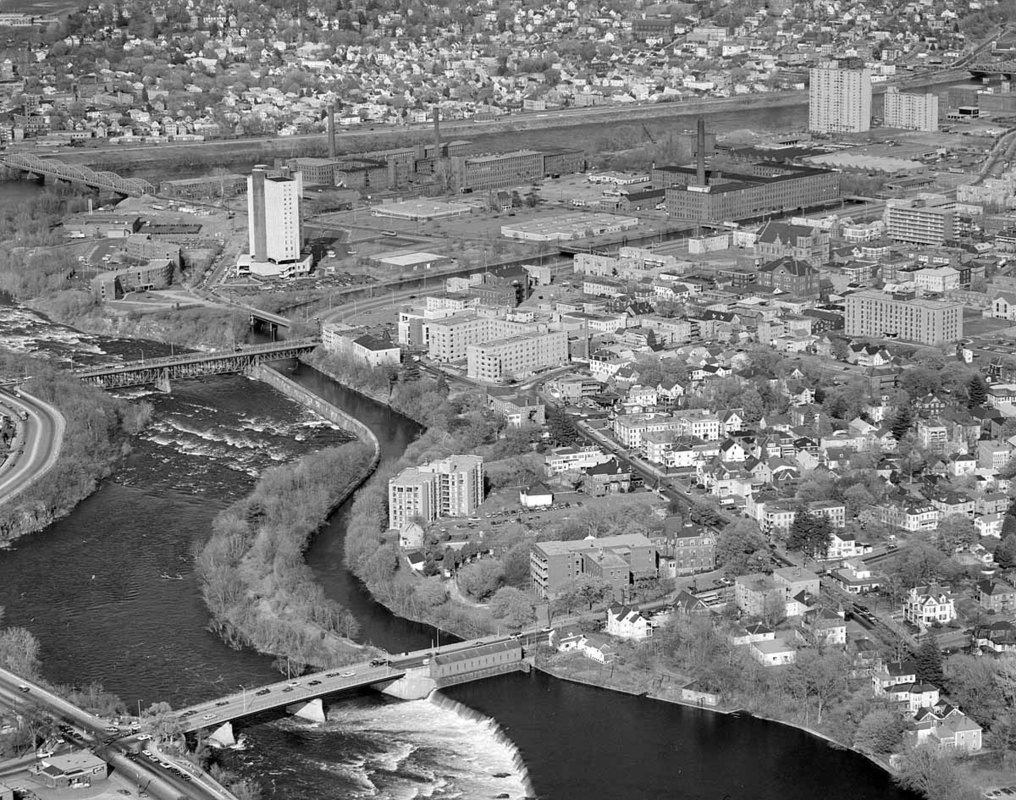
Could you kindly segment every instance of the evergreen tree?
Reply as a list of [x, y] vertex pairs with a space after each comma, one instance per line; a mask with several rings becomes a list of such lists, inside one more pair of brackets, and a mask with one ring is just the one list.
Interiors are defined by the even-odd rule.
[[[1010, 569], [1016, 566], [1016, 535], [1010, 534], [1004, 537], [996, 549], [994, 555], [996, 565], [1001, 569]], [[1012, 517], [1007, 517], [1007, 519], [1012, 519]]]
[[891, 423], [891, 432], [894, 438], [898, 441], [902, 439], [911, 428], [913, 421], [913, 415], [909, 405], [904, 405], [898, 409]]
[[978, 406], [982, 406], [986, 403], [987, 399], [988, 384], [982, 375], [978, 373], [972, 376], [969, 381], [967, 386], [968, 400], [968, 407], [973, 408]]
[[935, 637], [928, 634], [918, 648], [915, 659], [916, 675], [919, 682], [929, 683], [941, 687], [944, 680], [942, 665], [942, 656]]
[[802, 503], [795, 508], [795, 517], [788, 533], [786, 545], [788, 550], [798, 550], [814, 557], [822, 557], [826, 554], [831, 539], [832, 525], [829, 519], [824, 515], [812, 514]]

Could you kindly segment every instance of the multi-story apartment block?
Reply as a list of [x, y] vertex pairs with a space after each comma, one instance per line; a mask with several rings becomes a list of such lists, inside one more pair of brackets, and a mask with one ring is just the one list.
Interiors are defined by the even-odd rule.
[[884, 127], [934, 132], [938, 130], [939, 104], [938, 96], [934, 94], [920, 94], [902, 93], [895, 87], [888, 87], [884, 102]]
[[918, 299], [905, 295], [893, 295], [876, 290], [864, 290], [847, 296], [845, 300], [845, 333], [849, 336], [864, 336], [878, 338], [897, 338], [929, 345], [938, 345], [956, 341], [963, 336], [963, 304], [938, 300]]
[[887, 200], [883, 218], [886, 228], [886, 236], [893, 241], [911, 244], [939, 246], [954, 238], [955, 203], [943, 195], [924, 193], [912, 198]]
[[449, 516], [469, 516], [482, 503], [484, 487], [483, 458], [471, 455], [454, 455], [413, 468], [407, 468], [389, 480], [389, 527], [398, 529], [417, 517], [427, 524], [440, 517]]
[[428, 354], [434, 360], [447, 363], [459, 361], [467, 358], [469, 346], [506, 338], [538, 333], [546, 331], [546, 326], [538, 323], [521, 322], [510, 320], [501, 315], [465, 311], [443, 319], [429, 321], [427, 329]]
[[530, 565], [533, 588], [543, 598], [555, 597], [573, 580], [586, 573], [607, 580], [619, 595], [636, 577], [650, 577], [656, 575], [656, 547], [643, 534], [625, 534], [616, 536], [569, 541], [550, 541], [533, 543], [530, 555]]
[[558, 366], [567, 362], [569, 357], [567, 332], [562, 331], [531, 333], [467, 346], [467, 377], [486, 382], [496, 382], [517, 376], [523, 376], [542, 368]]
[[871, 74], [868, 69], [855, 70], [838, 68], [834, 62], [828, 62], [809, 71], [809, 130], [819, 133], [844, 133], [869, 131], [871, 122], [871, 103], [872, 97]]

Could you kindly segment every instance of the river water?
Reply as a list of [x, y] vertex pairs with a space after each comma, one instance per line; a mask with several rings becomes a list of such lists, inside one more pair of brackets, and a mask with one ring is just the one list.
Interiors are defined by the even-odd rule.
[[[643, 798], [778, 800], [903, 800], [911, 798], [865, 760], [796, 731], [758, 720], [727, 717], [570, 684], [536, 674], [507, 676], [451, 689], [429, 699], [405, 703], [367, 692], [330, 705], [324, 725], [270, 717], [251, 720], [245, 728], [252, 748], [227, 755], [231, 765], [262, 782], [269, 800], [323, 800], [327, 798], [479, 798], [536, 796], [548, 800]], [[259, 470], [347, 438], [268, 387], [237, 376], [177, 382], [171, 395], [137, 392], [155, 405], [155, 423], [140, 437], [117, 473], [68, 517], [0, 554], [0, 598], [9, 624], [26, 626], [41, 639], [46, 676], [59, 683], [101, 682], [132, 705], [165, 700], [177, 706], [276, 679], [268, 658], [228, 648], [204, 628], [207, 618], [192, 571], [192, 557], [216, 512], [248, 490]], [[328, 593], [348, 606], [360, 621], [362, 639], [396, 651], [425, 646], [436, 637], [430, 628], [396, 618], [374, 602], [341, 564], [345, 511], [341, 509], [315, 539], [306, 557]], [[419, 432], [418, 425], [336, 384], [304, 366], [292, 373], [295, 379], [360, 418], [377, 433], [386, 457], [396, 457]], [[66, 359], [67, 330], [33, 320], [37, 338], [21, 341], [24, 348]], [[81, 335], [82, 347], [94, 361], [132, 350], [122, 343]], [[23, 309], [0, 309], [0, 333], [24, 323]]]

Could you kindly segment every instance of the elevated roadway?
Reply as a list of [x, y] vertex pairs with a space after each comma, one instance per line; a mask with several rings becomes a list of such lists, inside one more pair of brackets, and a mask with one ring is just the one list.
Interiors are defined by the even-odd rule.
[[60, 724], [74, 729], [66, 736], [79, 747], [90, 750], [116, 770], [147, 787], [147, 795], [165, 800], [237, 800], [233, 795], [200, 770], [189, 770], [189, 778], [184, 778], [178, 771], [157, 762], [137, 759], [135, 751], [140, 748], [136, 738], [129, 735], [125, 736], [107, 721], [79, 708], [40, 685], [0, 668], [0, 703], [14, 709], [18, 713], [51, 718]]
[[31, 486], [56, 464], [62, 444], [65, 428], [65, 418], [55, 407], [23, 391], [13, 390], [0, 392], [0, 407], [10, 407], [23, 416], [21, 424], [23, 440], [0, 469], [0, 504], [9, 502]]

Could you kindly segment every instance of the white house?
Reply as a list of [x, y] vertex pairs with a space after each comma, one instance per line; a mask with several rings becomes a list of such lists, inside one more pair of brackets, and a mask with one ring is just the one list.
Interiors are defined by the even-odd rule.
[[525, 508], [530, 509], [549, 508], [553, 503], [553, 491], [542, 482], [538, 482], [526, 488], [520, 489], [520, 504]]
[[606, 633], [619, 638], [641, 641], [651, 637], [653, 633], [652, 625], [649, 619], [643, 615], [636, 609], [618, 604], [613, 604], [606, 610]]
[[749, 646], [749, 652], [757, 662], [766, 667], [793, 664], [796, 659], [796, 651], [794, 647], [781, 639], [775, 639], [752, 642]]
[[923, 629], [935, 623], [946, 624], [956, 618], [956, 614], [953, 598], [939, 587], [919, 586], [911, 589], [904, 603], [904, 619]]

